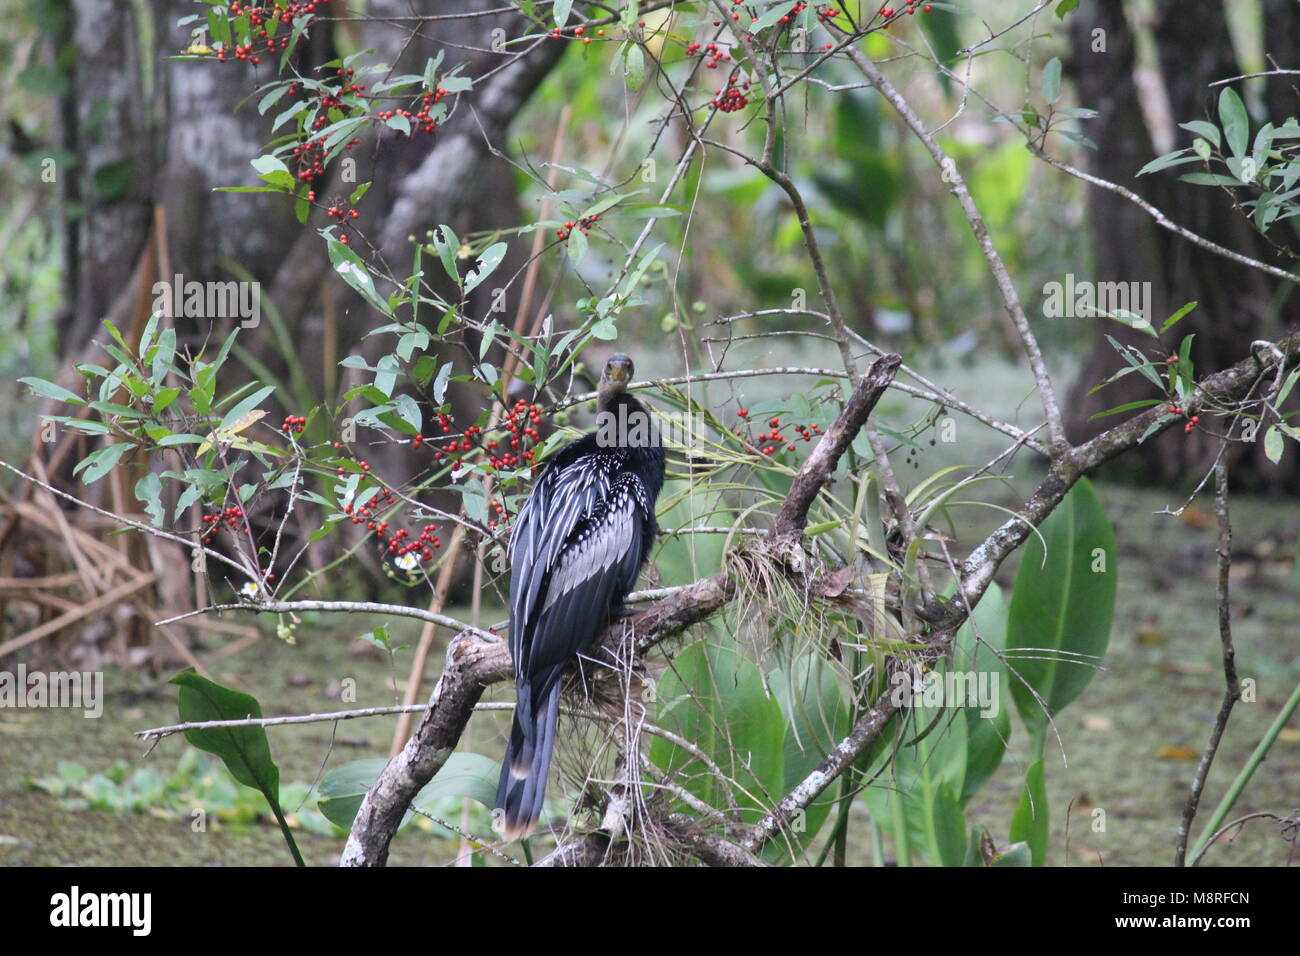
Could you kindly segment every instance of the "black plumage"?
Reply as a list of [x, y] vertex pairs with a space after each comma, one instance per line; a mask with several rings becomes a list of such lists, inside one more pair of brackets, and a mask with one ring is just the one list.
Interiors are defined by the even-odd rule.
[[625, 390], [634, 368], [627, 355], [616, 355], [608, 360], [600, 381], [598, 429], [568, 444], [547, 463], [517, 518], [511, 543], [510, 636], [518, 698], [495, 805], [504, 811], [503, 832], [509, 840], [529, 834], [541, 813], [557, 723], [559, 697], [565, 673], [581, 653], [590, 650], [606, 625], [623, 611], [623, 604], [651, 550], [656, 534], [655, 505], [664, 477], [664, 452], [647, 409]]

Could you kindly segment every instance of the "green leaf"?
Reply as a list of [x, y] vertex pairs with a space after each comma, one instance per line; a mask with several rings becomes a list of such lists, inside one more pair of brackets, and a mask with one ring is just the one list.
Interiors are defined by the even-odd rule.
[[[788, 792], [807, 777], [845, 735], [849, 728], [849, 715], [842, 702], [840, 689], [830, 665], [820, 656], [802, 655], [786, 667], [774, 669], [768, 673], [768, 684], [780, 707], [786, 723], [784, 738], [784, 792]], [[764, 858], [771, 862], [793, 862], [794, 852], [813, 840], [838, 800], [833, 787], [829, 789], [806, 808], [800, 830], [789, 833], [790, 844], [783, 840], [772, 841], [764, 851]], [[693, 535], [689, 537], [719, 537], [714, 535]]]
[[[469, 797], [491, 810], [495, 801], [497, 783], [500, 773], [500, 764], [479, 754], [457, 752], [452, 754], [434, 777], [413, 799], [413, 806], [428, 812], [448, 797]], [[370, 758], [350, 762], [333, 769], [320, 782], [318, 808], [325, 817], [342, 829], [349, 830], [366, 794], [388, 762], [387, 758]], [[401, 822], [403, 826], [413, 815], [409, 810]]]
[[1107, 317], [1126, 325], [1138, 331], [1157, 337], [1156, 333], [1149, 320], [1142, 316], [1122, 308], [1116, 310], [1112, 313], [1101, 313]]
[[1160, 332], [1163, 333], [1169, 329], [1184, 317], [1198, 305], [1198, 301], [1192, 301], [1187, 303], [1170, 316], [1161, 327]]
[[433, 384], [434, 402], [440, 405], [443, 403], [450, 375], [453, 369], [452, 363], [448, 362], [440, 368]]
[[1163, 399], [1145, 399], [1123, 404], [1091, 415], [1089, 421], [1110, 416], [1133, 410], [1162, 404], [1165, 400]]
[[1218, 186], [1238, 187], [1243, 184], [1237, 177], [1214, 173], [1195, 172], [1181, 175], [1178, 180], [1192, 184]]
[[588, 246], [587, 236], [576, 226], [569, 233], [566, 247], [568, 256], [573, 265], [577, 266], [585, 256]]
[[413, 801], [414, 807], [432, 813], [449, 798], [470, 798], [491, 811], [495, 806], [497, 788], [501, 773], [501, 766], [499, 762], [481, 754], [456, 752], [452, 754], [434, 777], [417, 795]]
[[[1011, 678], [1012, 695], [1025, 724], [1041, 748], [1049, 718], [1075, 699], [1089, 683], [1107, 648], [1114, 608], [1117, 576], [1114, 531], [1094, 488], [1082, 478], [1040, 527], [1041, 538], [1033, 534], [1025, 546], [1012, 594], [1008, 622], [1007, 663], [1022, 679]], [[1031, 693], [1030, 688], [1042, 698], [1041, 706]]]
[[[1024, 841], [1029, 847], [1033, 866], [1044, 866], [1048, 841], [1049, 813], [1045, 783], [1043, 759], [1039, 758], [1033, 763], [1026, 772], [1023, 790], [1010, 827], [1009, 836], [1012, 841]], [[1019, 865], [1004, 863], [1003, 865]]]
[[120, 442], [104, 446], [85, 458], [74, 467], [74, 474], [81, 472], [82, 482], [88, 485], [92, 484], [101, 478], [115, 467], [126, 452], [136, 447], [133, 443]]
[[254, 409], [274, 391], [274, 386], [264, 386], [246, 397], [225, 413], [217, 431], [224, 432], [230, 429]]
[[164, 515], [164, 509], [161, 501], [162, 483], [158, 474], [150, 472], [137, 482], [134, 491], [136, 498], [145, 504], [145, 509], [154, 527], [162, 527]]
[[571, 12], [573, 0], [555, 0], [552, 10], [554, 21], [557, 27], [563, 28], [567, 23]]
[[1012, 844], [995, 856], [989, 866], [994, 867], [1032, 867], [1032, 852], [1028, 844], [1024, 842], [1019, 842]]
[[490, 275], [500, 264], [508, 248], [506, 243], [498, 242], [489, 247], [480, 255], [475, 269], [471, 271], [465, 276], [464, 289], [465, 293], [469, 293]]
[[1060, 96], [1060, 89], [1062, 66], [1060, 57], [1054, 57], [1046, 65], [1043, 70], [1041, 85], [1042, 95], [1047, 104], [1055, 104]]
[[[969, 750], [968, 721], [960, 709], [926, 706], [919, 694], [914, 696], [905, 721], [895, 721], [898, 746], [891, 772], [864, 792], [864, 798], [874, 818], [881, 821], [895, 819], [899, 809], [911, 843], [932, 866], [960, 866], [965, 856], [967, 829], [959, 797], [964, 788]], [[941, 674], [930, 674], [928, 680], [942, 681]]]
[[1148, 162], [1138, 171], [1137, 176], [1145, 175], [1175, 166], [1198, 161], [1198, 156], [1188, 156], [1185, 148], [1160, 156]]
[[25, 377], [17, 379], [20, 383], [28, 385], [35, 393], [43, 397], [63, 401], [80, 406], [86, 406], [87, 402], [71, 391], [56, 384], [36, 377]]
[[[279, 804], [279, 769], [272, 759], [265, 729], [259, 725], [186, 730], [185, 737], [192, 746], [220, 757], [237, 782], [262, 792], [280, 825], [282, 832], [297, 865], [304, 864]], [[187, 723], [262, 717], [260, 705], [254, 697], [223, 686], [200, 676], [192, 669], [186, 669], [169, 681], [179, 687], [178, 706], [180, 721]]]
[[389, 317], [393, 317], [392, 309], [384, 298], [380, 296], [376, 290], [370, 273], [355, 252], [332, 236], [326, 236], [329, 256], [333, 266], [343, 280], [369, 303]]
[[633, 44], [628, 47], [625, 58], [624, 74], [627, 87], [629, 91], [635, 93], [639, 91], [644, 82], [645, 74], [645, 58], [643, 50], [639, 44]]
[[433, 230], [431, 241], [432, 241], [448, 276], [459, 286], [462, 281], [457, 265], [456, 260], [460, 245], [458, 237], [451, 227], [445, 224], [437, 227]]
[[744, 822], [754, 823], [780, 798], [784, 782], [784, 751], [785, 723], [778, 702], [767, 693], [757, 667], [735, 648], [707, 641], [699, 641], [679, 654], [658, 684], [659, 712], [657, 723], [687, 740], [709, 757], [734, 784], [729, 787], [691, 753], [660, 737], [654, 737], [650, 747], [650, 760], [703, 802], [721, 811], [729, 809], [729, 789]]
[[1055, 12], [1057, 17], [1062, 20], [1071, 12], [1077, 8], [1079, 0], [1060, 0]]
[[1185, 129], [1198, 135], [1211, 142], [1216, 149], [1221, 146], [1221, 139], [1219, 129], [1214, 124], [1207, 121], [1198, 120], [1179, 124], [1181, 128]]
[[1272, 425], [1267, 430], [1264, 437], [1264, 449], [1266, 457], [1275, 464], [1279, 462], [1283, 453], [1283, 437], [1276, 425]]
[[980, 705], [969, 705], [963, 708], [967, 719], [967, 749], [966, 768], [959, 801], [964, 807], [981, 786], [990, 779], [1001, 763], [1011, 734], [1009, 687], [1013, 679], [997, 655], [1006, 645], [1008, 607], [1001, 588], [994, 581], [974, 609], [974, 625], [969, 621], [960, 628], [954, 640], [953, 672], [974, 676], [977, 688], [982, 676], [993, 691], [990, 702], [996, 709], [995, 713], [984, 717]]
[[1229, 148], [1234, 156], [1239, 158], [1245, 155], [1249, 138], [1249, 119], [1241, 97], [1229, 86], [1225, 86], [1220, 95], [1219, 102], [1219, 116]]
[[1285, 381], [1280, 389], [1275, 403], [1275, 407], [1279, 408], [1284, 404], [1300, 378], [1300, 368], [1293, 370]]

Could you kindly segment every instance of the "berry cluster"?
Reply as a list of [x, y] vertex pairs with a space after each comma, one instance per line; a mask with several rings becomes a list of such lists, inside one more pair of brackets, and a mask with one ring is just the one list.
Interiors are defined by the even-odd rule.
[[338, 217], [342, 223], [349, 218], [353, 220], [359, 219], [359, 213], [355, 208], [350, 210], [345, 210], [341, 204], [341, 201], [337, 201], [327, 209], [327, 217], [331, 218]]
[[709, 69], [714, 69], [722, 61], [731, 61], [732, 57], [726, 49], [714, 43], [709, 43], [701, 47], [701, 43], [695, 42], [688, 45], [685, 52], [688, 57], [694, 56], [703, 48], [705, 60], [704, 66]]
[[[281, 24], [290, 25], [299, 17], [313, 17], [319, 4], [319, 0], [310, 0], [306, 2], [282, 2], [278, 0], [272, 5], [252, 5], [233, 0], [229, 7], [229, 14], [236, 18], [247, 16], [249, 28], [264, 48], [266, 53], [273, 54], [287, 50], [292, 34], [288, 33], [278, 39], [272, 32]], [[254, 40], [247, 43], [234, 45], [231, 50], [232, 58], [256, 64], [261, 63], [260, 57], [254, 53]], [[220, 62], [228, 62], [226, 50], [217, 50], [216, 59]]]
[[413, 554], [417, 562], [432, 560], [434, 550], [442, 545], [435, 525], [424, 526], [418, 537], [412, 538], [410, 530], [404, 529], [390, 529], [390, 521], [377, 519], [377, 510], [394, 506], [396, 502], [391, 490], [385, 488], [367, 505], [356, 507], [350, 502], [344, 505], [342, 512], [355, 525], [365, 524], [367, 530], [373, 532], [384, 545], [387, 553], [396, 559]]
[[[781, 446], [784, 442], [787, 451], [795, 451], [794, 438], [801, 438], [806, 442], [810, 442], [815, 434], [821, 435], [821, 427], [815, 423], [807, 425], [789, 424], [782, 426], [779, 416], [774, 416], [769, 421], [770, 432], [762, 432], [755, 438], [759, 445], [750, 445], [757, 451], [765, 455], [772, 455], [781, 450]], [[750, 411], [746, 408], [741, 408], [737, 414], [748, 424]], [[792, 429], [796, 434], [789, 437], [782, 436], [781, 431], [786, 428]], [[737, 428], [737, 434], [744, 438], [744, 428]], [[758, 446], [766, 442], [772, 442], [770, 444]]]
[[718, 90], [711, 104], [722, 112], [728, 113], [738, 111], [748, 106], [748, 98], [745, 91], [750, 88], [750, 80], [745, 80], [737, 85], [737, 78], [733, 77], [728, 80], [728, 86], [723, 90]]
[[447, 90], [437, 87], [433, 93], [425, 93], [417, 100], [421, 108], [414, 113], [406, 109], [398, 108], [390, 110], [380, 111], [377, 115], [379, 119], [386, 121], [398, 115], [404, 116], [411, 122], [413, 131], [432, 134], [437, 127], [436, 121], [430, 117], [430, 109], [439, 103], [447, 94]]
[[[571, 29], [570, 33], [574, 39], [581, 38], [584, 45], [589, 45], [592, 41], [591, 36], [583, 36], [586, 31], [583, 26], [578, 26]], [[560, 39], [564, 32], [559, 28], [553, 28], [548, 36], [553, 39]], [[605, 29], [598, 29], [594, 35], [602, 39], [605, 35]], [[644, 26], [645, 22], [641, 20], [640, 25]]]
[[508, 524], [509, 518], [506, 512], [503, 502], [499, 500], [493, 500], [491, 503], [491, 508], [498, 515], [496, 519], [489, 520], [488, 524], [489, 528], [495, 530], [498, 526], [499, 522]]
[[[1184, 428], [1184, 434], [1189, 433], [1199, 424], [1201, 420], [1199, 415], [1191, 415], [1188, 418]], [[1185, 415], [1186, 411], [1181, 407], [1175, 404], [1171, 404], [1168, 409], [1168, 412], [1173, 415], [1180, 416]]]
[[302, 416], [295, 416], [291, 415], [285, 417], [279, 429], [287, 434], [291, 432], [297, 434], [301, 434], [304, 428], [306, 422], [306, 418]]
[[557, 237], [561, 240], [567, 240], [573, 229], [577, 228], [581, 231], [583, 235], [587, 235], [591, 229], [599, 219], [598, 215], [591, 216], [582, 218], [576, 222], [572, 221], [566, 221], [562, 227], [556, 230]]
[[229, 506], [219, 513], [210, 515], [206, 514], [202, 516], [202, 522], [205, 528], [202, 540], [205, 545], [211, 543], [213, 534], [219, 531], [222, 523], [226, 524], [231, 531], [237, 531], [240, 523], [245, 518], [243, 509], [238, 506]]
[[[892, 7], [881, 7], [878, 13], [887, 20], [897, 15], [913, 15], [916, 11], [916, 4], [915, 0], [907, 0], [906, 9], [896, 10]], [[932, 11], [932, 5], [928, 3], [921, 5], [922, 12], [929, 13]]]
[[782, 16], [778, 22], [785, 24], [789, 23], [796, 16], [807, 8], [807, 4], [803, 2], [797, 2], [788, 14]]

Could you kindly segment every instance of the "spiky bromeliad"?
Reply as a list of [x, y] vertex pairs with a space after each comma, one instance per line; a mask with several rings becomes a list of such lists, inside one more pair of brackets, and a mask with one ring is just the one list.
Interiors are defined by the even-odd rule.
[[624, 613], [624, 602], [650, 552], [656, 534], [655, 503], [664, 479], [664, 451], [645, 407], [625, 390], [635, 368], [630, 357], [620, 354], [609, 358], [598, 385], [598, 429], [568, 444], [548, 462], [518, 516], [511, 543], [510, 638], [517, 688], [517, 703], [495, 804], [504, 811], [504, 834], [508, 840], [529, 835], [541, 813], [556, 730], [560, 692], [566, 671], [582, 653], [591, 649], [608, 622]]

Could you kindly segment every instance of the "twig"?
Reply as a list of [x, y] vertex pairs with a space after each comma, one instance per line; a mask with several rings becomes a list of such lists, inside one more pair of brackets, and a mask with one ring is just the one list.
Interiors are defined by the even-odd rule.
[[1175, 866], [1185, 866], [1188, 840], [1207, 778], [1234, 706], [1242, 696], [1235, 663], [1235, 651], [1231, 629], [1231, 614], [1229, 596], [1231, 560], [1231, 527], [1228, 496], [1228, 473], [1225, 457], [1221, 452], [1214, 464], [1216, 513], [1218, 524], [1218, 575], [1216, 596], [1225, 686], [1225, 693], [1212, 731], [1193, 778], [1177, 835]]

